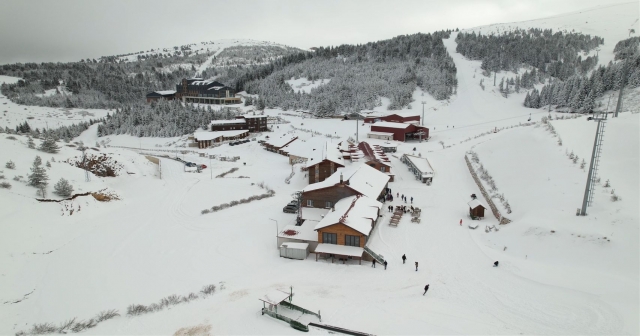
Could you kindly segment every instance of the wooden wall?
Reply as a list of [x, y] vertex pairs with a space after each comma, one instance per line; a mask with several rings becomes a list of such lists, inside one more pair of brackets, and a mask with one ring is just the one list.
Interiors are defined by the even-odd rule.
[[314, 200], [314, 208], [324, 208], [327, 201], [331, 202], [332, 206], [341, 199], [359, 194], [359, 193], [354, 190], [343, 184], [339, 184], [327, 188], [304, 192], [302, 196], [302, 206], [307, 208], [307, 200]]
[[327, 233], [337, 233], [337, 245], [345, 245], [345, 235], [358, 236], [360, 237], [360, 247], [364, 247], [366, 240], [366, 236], [359, 232], [343, 224], [338, 223], [333, 225], [319, 229], [318, 230], [318, 243], [323, 243], [322, 238], [322, 233], [326, 232]]

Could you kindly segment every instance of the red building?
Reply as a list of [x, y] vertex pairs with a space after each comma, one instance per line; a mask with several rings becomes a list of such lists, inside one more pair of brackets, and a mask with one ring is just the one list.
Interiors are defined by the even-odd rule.
[[364, 117], [364, 123], [388, 122], [405, 123], [409, 122], [414, 121], [420, 122], [420, 115], [401, 116], [397, 114], [391, 114], [387, 115], [377, 116]]
[[371, 131], [374, 132], [393, 133], [393, 140], [400, 141], [404, 141], [414, 139], [416, 140], [421, 138], [424, 139], [429, 139], [429, 129], [425, 127], [407, 123], [389, 122], [377, 122], [371, 125]]

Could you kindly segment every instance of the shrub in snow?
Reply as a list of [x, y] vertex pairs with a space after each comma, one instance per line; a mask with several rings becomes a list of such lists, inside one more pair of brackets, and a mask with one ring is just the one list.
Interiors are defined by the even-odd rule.
[[5, 176], [4, 175], [0, 175], [0, 180], [5, 179]]
[[570, 154], [569, 153], [569, 157], [572, 161], [574, 159], [575, 155], [572, 150]]
[[73, 192], [73, 187], [66, 179], [62, 178], [54, 185], [54, 193], [60, 196], [65, 197], [70, 197]]
[[47, 160], [46, 166], [47, 168], [51, 168], [51, 163], [48, 161]]
[[621, 198], [613, 192], [613, 191], [612, 189], [611, 201], [615, 202], [621, 200]]
[[586, 163], [584, 159], [582, 159], [582, 161], [580, 165], [580, 168], [583, 169], [585, 168]]
[[207, 214], [211, 212], [209, 209], [205, 209], [201, 211], [201, 214]]
[[17, 138], [13, 136], [7, 136], [6, 139], [13, 140], [17, 140]]
[[561, 146], [562, 146], [563, 143], [561, 138], [559, 136], [558, 139], [558, 145]]
[[97, 323], [114, 318], [115, 317], [120, 316], [120, 315], [117, 310], [106, 310], [108, 311], [103, 311], [96, 315], [95, 319]]
[[5, 165], [6, 168], [11, 169], [15, 169], [15, 167], [16, 167], [14, 162], [10, 160], [11, 161], [8, 161]]
[[133, 305], [128, 306], [127, 311], [127, 315], [130, 316], [136, 316], [144, 314], [148, 312], [149, 312], [149, 310], [146, 306], [142, 305], [135, 304]]
[[210, 285], [204, 286], [200, 292], [201, 294], [202, 292], [203, 296], [208, 296], [214, 293], [216, 289], [216, 286], [212, 284]]
[[573, 159], [573, 162], [574, 164], [577, 163], [577, 162], [579, 158], [576, 154]]
[[49, 323], [44, 323], [40, 324], [35, 324], [33, 325], [31, 330], [30, 330], [29, 334], [36, 335], [47, 334], [56, 332], [57, 329], [53, 324]]
[[33, 139], [29, 136], [28, 139], [27, 143], [28, 147], [28, 148], [33, 149], [35, 148], [35, 143]]
[[610, 185], [609, 179], [608, 181], [607, 179], [603, 187], [607, 188], [611, 186]]
[[7, 182], [1, 182], [0, 184], [0, 188], [5, 189], [11, 189], [11, 184]]
[[46, 171], [42, 166], [42, 161], [39, 155], [35, 157], [32, 167], [30, 169], [32, 173], [28, 177], [28, 184], [35, 187], [46, 186], [48, 178]]
[[16, 181], [21, 181], [22, 177], [23, 176], [14, 176], [13, 180]]
[[39, 145], [38, 149], [44, 152], [51, 153], [56, 153], [59, 151], [60, 147], [58, 146], [53, 138], [47, 138]]

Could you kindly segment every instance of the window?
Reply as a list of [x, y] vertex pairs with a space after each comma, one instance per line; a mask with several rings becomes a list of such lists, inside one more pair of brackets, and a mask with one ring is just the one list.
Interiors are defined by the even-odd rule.
[[359, 236], [345, 235], [345, 245], [347, 246], [351, 246], [360, 247], [360, 238]]
[[331, 208], [332, 207], [332, 203], [328, 201], [325, 203], [325, 207], [327, 208]]
[[386, 167], [382, 166], [381, 166], [380, 170], [382, 171], [380, 172], [385, 172], [386, 171]]
[[328, 244], [337, 244], [337, 234], [335, 233], [329, 233], [323, 232], [322, 237], [323, 239], [323, 243]]
[[307, 206], [309, 207], [313, 207], [313, 200], [307, 200]]

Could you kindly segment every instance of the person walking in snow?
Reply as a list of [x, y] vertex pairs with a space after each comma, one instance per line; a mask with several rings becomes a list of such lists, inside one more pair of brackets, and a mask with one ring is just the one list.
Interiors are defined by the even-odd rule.
[[462, 219], [460, 219], [460, 227], [462, 224]]
[[424, 289], [423, 297], [425, 294], [426, 294], [429, 288], [429, 284], [427, 284]]
[[411, 201], [411, 205], [413, 202], [413, 197], [411, 197], [410, 199]]
[[415, 263], [416, 271], [418, 271], [418, 262], [416, 261]]
[[384, 262], [385, 271], [387, 268], [387, 266], [388, 264], [386, 260]]
[[372, 261], [372, 267], [375, 268], [376, 262], [376, 261], [374, 258]]
[[399, 197], [399, 193], [397, 193], [397, 197]]
[[494, 267], [498, 267], [499, 263], [500, 262], [496, 261], [494, 263]]
[[406, 260], [407, 259], [405, 254], [403, 254], [402, 259], [404, 265]]

